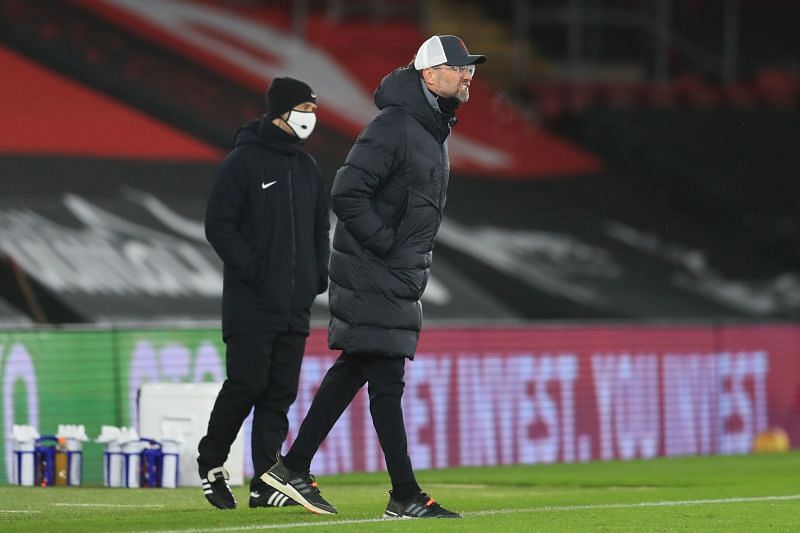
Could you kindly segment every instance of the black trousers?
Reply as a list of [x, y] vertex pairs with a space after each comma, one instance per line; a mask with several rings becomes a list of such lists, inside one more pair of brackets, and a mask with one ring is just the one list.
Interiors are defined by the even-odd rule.
[[227, 377], [217, 398], [210, 417], [207, 433], [201, 440], [198, 447], [198, 463], [201, 470], [221, 466], [227, 459], [231, 445], [252, 407], [254, 411], [251, 446], [255, 476], [251, 482], [251, 489], [259, 484], [258, 476], [269, 468], [274, 462], [288, 431], [288, 410], [296, 398], [299, 382], [300, 369], [306, 341], [305, 334], [265, 332], [231, 337], [226, 340], [226, 365]]
[[388, 472], [395, 490], [412, 487], [418, 490], [407, 448], [407, 441], [401, 403], [404, 387], [404, 372], [405, 358], [383, 358], [368, 354], [354, 354], [343, 352], [326, 374], [299, 429], [298, 435], [285, 459], [286, 466], [293, 470], [308, 471], [312, 459], [319, 447], [341, 415], [363, 385], [368, 384], [371, 417], [385, 457]]

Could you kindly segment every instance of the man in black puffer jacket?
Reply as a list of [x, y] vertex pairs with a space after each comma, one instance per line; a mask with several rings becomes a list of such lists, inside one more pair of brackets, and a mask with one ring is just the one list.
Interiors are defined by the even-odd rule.
[[439, 517], [454, 518], [460, 516], [443, 508], [419, 489], [409, 459], [401, 404], [405, 360], [414, 358], [422, 320], [420, 299], [427, 284], [434, 240], [442, 220], [449, 174], [449, 161], [446, 141], [455, 122], [455, 109], [469, 99], [469, 86], [477, 64], [486, 61], [483, 55], [470, 55], [462, 41], [456, 36], [433, 36], [421, 45], [413, 64], [388, 74], [375, 93], [375, 102], [380, 112], [360, 135], [336, 177], [332, 193], [332, 207], [339, 219], [335, 232], [330, 268], [330, 309], [329, 346], [343, 352], [326, 375], [289, 453], [262, 476], [263, 481], [293, 498], [315, 513], [336, 513], [335, 508], [322, 498], [308, 471], [312, 458], [331, 428], [364, 383], [369, 383], [370, 409], [392, 483], [389, 503], [383, 516], [418, 518]]
[[[206, 436], [199, 443], [198, 466], [206, 498], [217, 508], [235, 508], [235, 501], [226, 482], [227, 474], [222, 467], [237, 433], [253, 407], [252, 456], [255, 471], [262, 472], [272, 464], [288, 432], [287, 413], [297, 394], [301, 362], [309, 329], [310, 308], [316, 295], [327, 290], [329, 249], [329, 193], [315, 161], [304, 149], [303, 144], [315, 125], [316, 96], [307, 84], [291, 78], [274, 79], [267, 93], [267, 115], [243, 126], [236, 135], [235, 146], [220, 166], [208, 203], [205, 222], [206, 236], [224, 263], [222, 310], [222, 327], [226, 350], [227, 377], [213, 407]], [[295, 503], [263, 484], [256, 475], [251, 483], [250, 507], [277, 507]]]

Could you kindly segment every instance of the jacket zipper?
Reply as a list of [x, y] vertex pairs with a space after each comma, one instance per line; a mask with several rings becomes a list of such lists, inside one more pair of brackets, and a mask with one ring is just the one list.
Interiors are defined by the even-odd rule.
[[427, 248], [432, 249], [437, 234], [443, 218], [444, 199], [446, 187], [446, 175], [445, 171], [447, 160], [447, 152], [443, 142], [441, 150], [441, 164], [440, 187], [440, 193], [438, 205], [438, 218], [435, 230], [430, 242]]
[[288, 177], [289, 193], [290, 235], [291, 239], [291, 266], [290, 285], [289, 320], [289, 332], [292, 328], [293, 307], [296, 279], [295, 281], [296, 259], [296, 250], [294, 202], [293, 193], [292, 160], [290, 155], [289, 162], [289, 179]]
[[447, 152], [444, 144], [442, 144], [441, 153], [441, 167], [440, 186], [439, 207], [440, 220], [442, 215], [446, 184], [445, 170], [446, 166]]

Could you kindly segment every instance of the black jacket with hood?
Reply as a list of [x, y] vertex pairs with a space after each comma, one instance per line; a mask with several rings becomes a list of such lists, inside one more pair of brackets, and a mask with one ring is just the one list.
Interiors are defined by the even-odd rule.
[[309, 333], [310, 308], [316, 295], [327, 289], [329, 249], [329, 194], [316, 162], [304, 149], [301, 141], [277, 128], [265, 116], [243, 126], [236, 135], [235, 146], [219, 166], [207, 206], [205, 221], [205, 235], [224, 263], [222, 307], [223, 338], [241, 334], [268, 331]]
[[375, 102], [380, 112], [361, 133], [336, 176], [332, 191], [332, 207], [339, 220], [335, 230], [330, 269], [330, 306], [329, 347], [352, 352], [363, 352], [381, 356], [414, 358], [422, 320], [421, 297], [427, 284], [434, 240], [442, 219], [449, 174], [449, 160], [446, 142], [454, 117], [434, 109], [427, 99], [416, 70], [407, 67], [395, 70], [384, 78], [375, 93]]

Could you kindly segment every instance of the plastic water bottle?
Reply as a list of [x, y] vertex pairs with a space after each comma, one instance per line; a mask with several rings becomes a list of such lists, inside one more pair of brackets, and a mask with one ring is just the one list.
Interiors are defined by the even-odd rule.
[[140, 484], [140, 480], [141, 458], [140, 453], [142, 449], [142, 443], [138, 441], [125, 442], [122, 446], [122, 450], [125, 462], [125, 486], [128, 488], [139, 488]]
[[165, 488], [177, 488], [178, 484], [179, 462], [179, 452], [180, 446], [178, 440], [162, 439], [161, 442], [163, 456], [162, 471], [162, 479], [161, 486]]
[[29, 486], [33, 486], [35, 478], [35, 452], [36, 440], [40, 436], [35, 427], [24, 425], [14, 425], [12, 430], [13, 450], [14, 458], [12, 466], [12, 481], [18, 485]]

